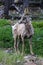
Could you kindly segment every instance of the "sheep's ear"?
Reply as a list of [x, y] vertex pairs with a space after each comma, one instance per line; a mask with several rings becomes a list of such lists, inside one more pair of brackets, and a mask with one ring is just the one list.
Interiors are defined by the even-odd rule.
[[10, 25], [15, 25], [14, 21], [10, 20], [9, 21]]

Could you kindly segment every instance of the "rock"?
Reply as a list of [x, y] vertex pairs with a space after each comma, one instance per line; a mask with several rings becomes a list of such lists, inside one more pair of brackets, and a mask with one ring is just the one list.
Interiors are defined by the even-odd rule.
[[28, 55], [29, 56], [25, 56], [24, 59], [26, 60], [35, 62], [37, 59], [37, 57], [36, 56]]
[[41, 61], [41, 65], [43, 65], [43, 58]]
[[42, 65], [40, 60], [38, 60], [34, 63], [37, 65]]
[[2, 65], [1, 62], [0, 65]]
[[43, 65], [43, 64], [40, 59], [36, 56], [28, 55], [29, 56], [25, 56], [24, 58], [26, 62], [25, 61], [24, 65]]
[[35, 63], [28, 61], [30, 62], [25, 62], [24, 65], [37, 65]]
[[2, 6], [4, 5], [0, 6], [0, 18], [3, 18], [4, 14], [4, 6]]

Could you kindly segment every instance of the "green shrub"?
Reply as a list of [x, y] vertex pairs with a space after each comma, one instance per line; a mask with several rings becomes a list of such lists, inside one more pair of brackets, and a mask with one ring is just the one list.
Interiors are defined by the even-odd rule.
[[35, 54], [43, 56], [43, 28], [35, 28], [35, 34], [34, 34], [32, 42], [33, 42], [33, 49]]
[[8, 20], [4, 19], [0, 19], [0, 27], [8, 25], [10, 25], [10, 22]]
[[35, 20], [32, 22], [34, 28], [38, 28], [36, 27], [40, 28], [43, 27], [43, 20], [37, 20], [39, 21]]
[[6, 26], [4, 27], [0, 27], [0, 47], [9, 47], [13, 46], [13, 42], [12, 31], [10, 26]]

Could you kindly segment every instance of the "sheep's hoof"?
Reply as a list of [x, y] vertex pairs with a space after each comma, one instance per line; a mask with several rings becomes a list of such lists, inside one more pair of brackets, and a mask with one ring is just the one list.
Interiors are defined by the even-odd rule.
[[34, 56], [36, 55], [32, 52], [31, 55]]

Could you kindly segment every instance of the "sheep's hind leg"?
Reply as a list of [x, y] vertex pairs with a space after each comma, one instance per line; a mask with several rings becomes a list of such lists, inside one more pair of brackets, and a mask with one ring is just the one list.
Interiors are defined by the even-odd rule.
[[17, 42], [16, 38], [14, 38], [14, 48], [16, 53], [17, 49], [17, 44], [16, 46]]
[[29, 40], [30, 50], [31, 55], [34, 55], [32, 47], [32, 36]]

